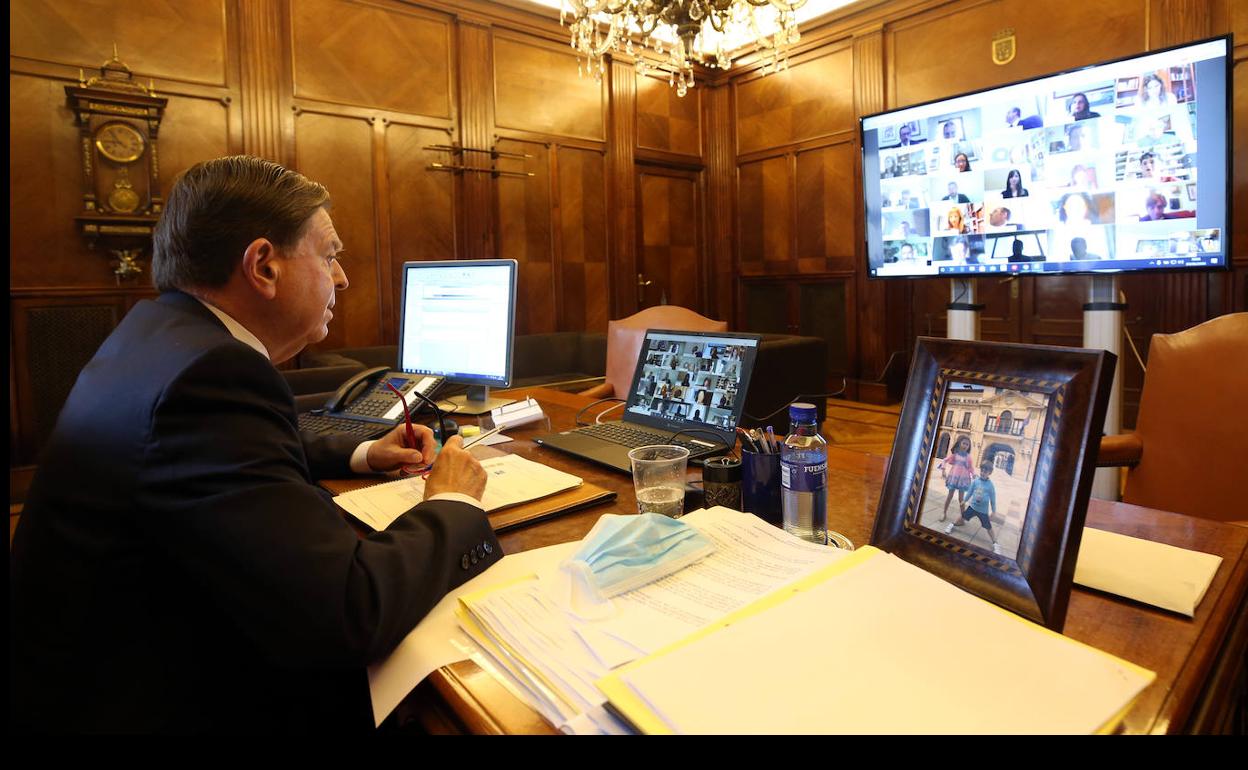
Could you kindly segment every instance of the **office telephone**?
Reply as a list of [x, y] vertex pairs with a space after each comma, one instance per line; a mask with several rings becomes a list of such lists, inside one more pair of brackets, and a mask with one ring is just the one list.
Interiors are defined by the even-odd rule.
[[426, 375], [415, 375], [392, 371], [383, 366], [359, 372], [341, 385], [329, 399], [323, 408], [299, 415], [299, 429], [321, 434], [347, 434], [363, 438], [370, 438], [380, 435], [403, 419], [403, 404], [386, 383], [392, 385], [403, 394], [412, 413], [420, 411], [425, 402], [416, 393], [431, 398], [446, 378]]

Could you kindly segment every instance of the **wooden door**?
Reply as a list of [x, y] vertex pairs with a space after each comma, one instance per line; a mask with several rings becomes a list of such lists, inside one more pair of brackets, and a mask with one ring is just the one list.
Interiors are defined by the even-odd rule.
[[706, 288], [706, 267], [703, 253], [701, 171], [646, 164], [637, 164], [637, 240], [641, 247], [638, 256], [638, 309], [664, 304], [678, 305], [705, 314]]

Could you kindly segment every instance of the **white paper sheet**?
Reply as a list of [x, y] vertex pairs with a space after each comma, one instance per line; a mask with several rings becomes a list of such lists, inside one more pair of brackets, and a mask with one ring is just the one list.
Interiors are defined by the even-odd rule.
[[1142, 602], [1191, 617], [1204, 596], [1221, 562], [1221, 557], [1087, 527], [1083, 532], [1074, 578], [1078, 584]]
[[469, 658], [463, 649], [473, 647], [472, 643], [460, 629], [454, 614], [459, 593], [471, 593], [527, 575], [568, 558], [579, 545], [577, 541], [506, 556], [485, 571], [442, 599], [385, 660], [369, 668], [369, 679], [375, 723], [379, 725], [422, 680], [437, 668]]
[[478, 596], [461, 593], [476, 620], [487, 630], [486, 649], [534, 695], [529, 702], [553, 724], [566, 731], [576, 731], [579, 716], [599, 710], [606, 700], [593, 683], [619, 666], [684, 637], [700, 627], [848, 554], [844, 551], [803, 542], [747, 514], [720, 508], [688, 513], [683, 519], [717, 543], [717, 552], [675, 574], [610, 600], [606, 617], [590, 619], [573, 614], [565, 600], [570, 584], [561, 570], [550, 564], [538, 572], [542, 577]]
[[1089, 733], [1108, 722], [1152, 680], [1153, 675], [1014, 617], [897, 558], [881, 553], [791, 599], [636, 667], [620, 676], [677, 733], [891, 733], [956, 734], [1013, 733]]
[[[516, 455], [503, 454], [480, 461], [488, 476], [482, 504], [487, 512], [534, 500], [579, 486], [582, 482], [581, 478], [529, 460]], [[367, 525], [378, 531], [383, 530], [397, 518], [424, 499], [425, 479], [418, 477], [411, 477], [359, 489], [336, 496], [335, 500], [342, 508]]]

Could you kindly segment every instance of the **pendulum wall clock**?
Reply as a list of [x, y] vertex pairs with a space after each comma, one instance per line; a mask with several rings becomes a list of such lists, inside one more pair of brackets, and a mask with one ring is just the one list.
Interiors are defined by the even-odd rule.
[[83, 211], [75, 218], [92, 248], [102, 247], [115, 258], [114, 272], [119, 282], [142, 273], [140, 259], [151, 243], [152, 229], [161, 212], [162, 202], [157, 179], [159, 172], [157, 146], [159, 126], [168, 100], [155, 96], [153, 87], [136, 82], [129, 68], [119, 60], [115, 48], [113, 58], [100, 66], [100, 75], [64, 88], [78, 125], [83, 179]]

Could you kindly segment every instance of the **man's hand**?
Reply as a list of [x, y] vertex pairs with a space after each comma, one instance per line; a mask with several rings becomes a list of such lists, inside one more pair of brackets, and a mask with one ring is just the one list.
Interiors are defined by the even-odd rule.
[[374, 443], [369, 449], [367, 455], [367, 463], [374, 471], [381, 472], [389, 471], [405, 466], [427, 466], [435, 461], [436, 454], [433, 433], [430, 428], [422, 425], [413, 425], [417, 446], [411, 447], [405, 427], [402, 423]]
[[444, 445], [426, 481], [425, 490], [425, 500], [437, 494], [450, 492], [466, 494], [480, 501], [485, 490], [487, 475], [478, 460], [462, 447], [462, 437], [453, 435]]

